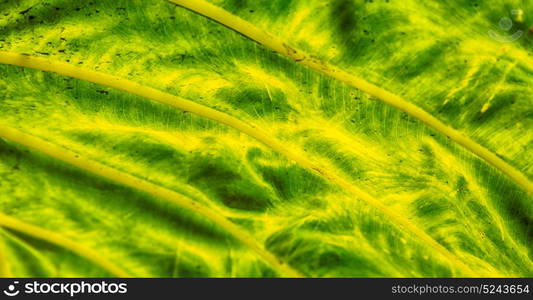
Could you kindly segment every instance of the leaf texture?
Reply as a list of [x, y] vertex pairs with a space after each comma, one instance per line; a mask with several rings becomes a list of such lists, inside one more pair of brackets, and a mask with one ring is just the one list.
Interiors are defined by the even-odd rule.
[[[0, 137], [0, 272], [6, 276], [270, 277], [285, 276], [332, 277], [388, 277], [533, 276], [533, 200], [526, 187], [465, 147], [416, 118], [351, 85], [284, 56], [199, 13], [163, 0], [140, 1], [108, 0], [90, 2], [25, 0], [0, 2]], [[222, 9], [321, 61], [406, 100], [475, 142], [513, 168], [531, 185], [533, 60], [531, 50], [533, 36], [526, 31], [533, 18], [525, 13], [513, 23], [525, 33], [516, 42], [503, 44], [486, 34], [512, 9], [533, 10], [526, 1], [503, 1], [497, 5], [462, 1], [451, 3], [409, 1], [227, 1], [210, 1]], [[168, 193], [181, 201], [169, 201], [162, 193]]]

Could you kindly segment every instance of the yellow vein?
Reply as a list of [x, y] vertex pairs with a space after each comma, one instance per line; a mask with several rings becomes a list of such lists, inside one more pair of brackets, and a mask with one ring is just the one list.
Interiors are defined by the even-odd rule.
[[[55, 62], [40, 58], [14, 53], [0, 51], [0, 63], [9, 64], [52, 72], [100, 84], [141, 96], [230, 126], [252, 137], [276, 151], [284, 155], [306, 169], [345, 189], [379, 210], [405, 229], [409, 231], [461, 269], [464, 273], [472, 275], [472, 271], [444, 247], [424, 232], [411, 223], [408, 219], [395, 213], [380, 202], [361, 189], [355, 186], [345, 179], [339, 176], [333, 171], [314, 163], [305, 157], [292, 152], [276, 139], [272, 138], [254, 126], [229, 115], [189, 100], [159, 91], [122, 78], [73, 66], [62, 62]], [[163, 198], [169, 197], [168, 191], [158, 186], [150, 184], [130, 175], [124, 183], [122, 179], [124, 174], [103, 165], [94, 165], [90, 163], [78, 165], [80, 158], [66, 152], [63, 148], [55, 147], [50, 144], [39, 144], [44, 142], [25, 135], [18, 139], [22, 144], [30, 146], [57, 158], [116, 181], [137, 188], [137, 183], [147, 192]], [[196, 203], [183, 200], [181, 195], [173, 194], [170, 198], [194, 210], [201, 207]], [[226, 224], [227, 221], [202, 206], [200, 212]], [[0, 136], [8, 134], [11, 139], [17, 141], [17, 134], [10, 133], [13, 129], [3, 128], [0, 132]], [[228, 223], [229, 230], [236, 230], [232, 223]], [[265, 253], [274, 264], [276, 259]], [[262, 252], [262, 248], [253, 247]], [[251, 241], [245, 240], [255, 246]]]
[[[251, 236], [240, 229], [224, 217], [203, 205], [180, 194], [144, 180], [127, 173], [122, 172], [92, 160], [83, 157], [71, 151], [15, 129], [0, 125], [0, 137], [25, 146], [97, 175], [165, 200], [201, 215], [228, 232], [245, 245], [249, 247], [281, 274], [292, 277], [303, 277], [300, 273], [282, 262], [257, 244]], [[0, 226], [5, 226], [64, 246], [96, 262], [110, 270], [118, 270], [101, 259], [96, 254], [81, 248], [76, 244], [63, 238], [59, 235], [21, 222], [0, 213]], [[127, 275], [121, 272], [117, 274]]]
[[4, 231], [0, 229], [0, 276], [1, 278], [12, 277], [12, 275], [9, 264], [7, 258], [6, 251], [7, 253], [7, 248], [5, 244], [5, 233]]
[[[4, 234], [6, 240], [13, 244], [16, 249], [22, 252], [26, 252], [25, 257], [31, 256], [34, 259], [33, 264], [40, 265], [41, 273], [48, 274], [45, 276], [59, 276], [59, 269], [53, 262], [46, 258], [46, 254], [38, 252], [38, 249], [33, 246], [25, 241], [24, 240], [24, 236], [18, 236], [14, 234], [14, 230], [7, 231], [3, 228], [0, 227], [0, 229]], [[17, 274], [18, 278], [22, 276], [22, 274]]]
[[[132, 277], [128, 273], [120, 268], [110, 261], [107, 260], [98, 253], [64, 237], [58, 234], [21, 221], [13, 217], [0, 213], [0, 226], [14, 230], [28, 235], [63, 247], [85, 258], [106, 270], [117, 277]], [[18, 132], [10, 132], [16, 134]]]
[[167, 0], [218, 22], [271, 49], [295, 61], [321, 73], [345, 83], [379, 99], [384, 102], [403, 111], [443, 134], [495, 167], [508, 176], [530, 193], [533, 193], [533, 184], [526, 176], [493, 153], [457, 130], [447, 125], [419, 107], [390, 92], [383, 89], [363, 79], [343, 71], [290, 46], [279, 38], [271, 35], [258, 28], [251, 23], [240, 18], [219, 7], [202, 0]]

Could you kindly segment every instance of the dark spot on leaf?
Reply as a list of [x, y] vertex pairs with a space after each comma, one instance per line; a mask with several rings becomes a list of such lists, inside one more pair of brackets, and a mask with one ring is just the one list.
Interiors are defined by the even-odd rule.
[[29, 7], [29, 8], [20, 12], [18, 13], [22, 15], [23, 15], [29, 12], [33, 7]]

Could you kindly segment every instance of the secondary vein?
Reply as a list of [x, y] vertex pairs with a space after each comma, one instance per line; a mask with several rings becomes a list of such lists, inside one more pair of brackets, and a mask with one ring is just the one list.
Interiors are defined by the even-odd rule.
[[[254, 138], [267, 146], [297, 163], [304, 168], [345, 189], [389, 217], [394, 222], [413, 234], [447, 259], [466, 274], [473, 275], [472, 270], [449, 251], [426, 233], [418, 228], [406, 218], [395, 213], [372, 196], [326, 167], [319, 165], [306, 157], [292, 151], [277, 139], [271, 137], [253, 125], [242, 121], [234, 117], [201, 104], [142, 85], [129, 80], [114, 76], [81, 68], [61, 62], [57, 62], [21, 54], [0, 51], [0, 63], [26, 67], [60, 74], [104, 85], [159, 102], [215, 121], [230, 126]], [[137, 184], [153, 195], [166, 199], [172, 199], [163, 188], [143, 181], [136, 177], [130, 175], [124, 183], [122, 179], [123, 173], [100, 164], [84, 163], [78, 166], [79, 158], [61, 148], [27, 135], [20, 138], [13, 130], [6, 127], [0, 127], [0, 135], [9, 139], [39, 150], [52, 156], [120, 183], [136, 188]], [[196, 211], [200, 207], [205, 216], [216, 218], [221, 217], [193, 202], [181, 200], [182, 195], [178, 195], [181, 203], [186, 207]], [[276, 258], [272, 257], [272, 263], [276, 263]], [[231, 222], [227, 226], [234, 226]], [[271, 253], [266, 253], [267, 257]], [[255, 248], [259, 250], [263, 248]]]
[[281, 39], [269, 34], [247, 21], [227, 11], [204, 0], [167, 0], [213, 20], [228, 27], [294, 61], [369, 94], [392, 106], [401, 110], [441, 133], [498, 169], [531, 194], [533, 194], [533, 184], [525, 175], [492, 152], [457, 130], [447, 125], [421, 108], [406, 100], [361, 78], [326, 63], [302, 51], [292, 47]]
[[[132, 175], [115, 169], [95, 161], [86, 158], [69, 150], [12, 128], [0, 124], [0, 137], [22, 145], [50, 156], [89, 172], [157, 197], [194, 212], [206, 218], [229, 233], [244, 244], [249, 247], [276, 270], [283, 275], [293, 277], [303, 277], [300, 273], [281, 261], [265, 250], [248, 234], [218, 213], [193, 200], [182, 195]], [[114, 274], [121, 275], [127, 275], [101, 259], [95, 254], [87, 250], [55, 233], [45, 231], [32, 225], [28, 225], [0, 213], [0, 226], [5, 226], [64, 246], [110, 270], [114, 270]]]
[[0, 227], [8, 228], [51, 243], [58, 245], [75, 253], [85, 258], [106, 270], [117, 277], [132, 277], [128, 273], [110, 261], [104, 258], [100, 254], [58, 234], [30, 224], [21, 221], [11, 216], [0, 213]]
[[7, 256], [6, 254], [7, 248], [5, 244], [5, 233], [0, 228], [0, 278], [12, 277], [12, 276], [9, 264], [7, 260]]

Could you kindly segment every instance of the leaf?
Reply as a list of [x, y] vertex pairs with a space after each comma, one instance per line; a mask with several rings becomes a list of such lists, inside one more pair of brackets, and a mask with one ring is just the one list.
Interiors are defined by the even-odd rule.
[[[7, 276], [267, 277], [280, 276], [335, 277], [388, 277], [527, 276], [533, 275], [531, 176], [532, 81], [531, 36], [527, 33], [514, 43], [502, 44], [486, 33], [513, 9], [531, 10], [531, 4], [508, 0], [495, 5], [459, 1], [452, 4], [412, 1], [213, 1], [214, 6], [203, 1], [158, 1], [97, 1], [86, 4], [55, 0], [44, 3], [31, 0], [0, 3], [0, 105], [2, 113], [0, 151], [0, 271]], [[524, 13], [513, 22], [519, 30], [533, 23], [532, 17]], [[277, 41], [287, 52], [267, 41]]]

